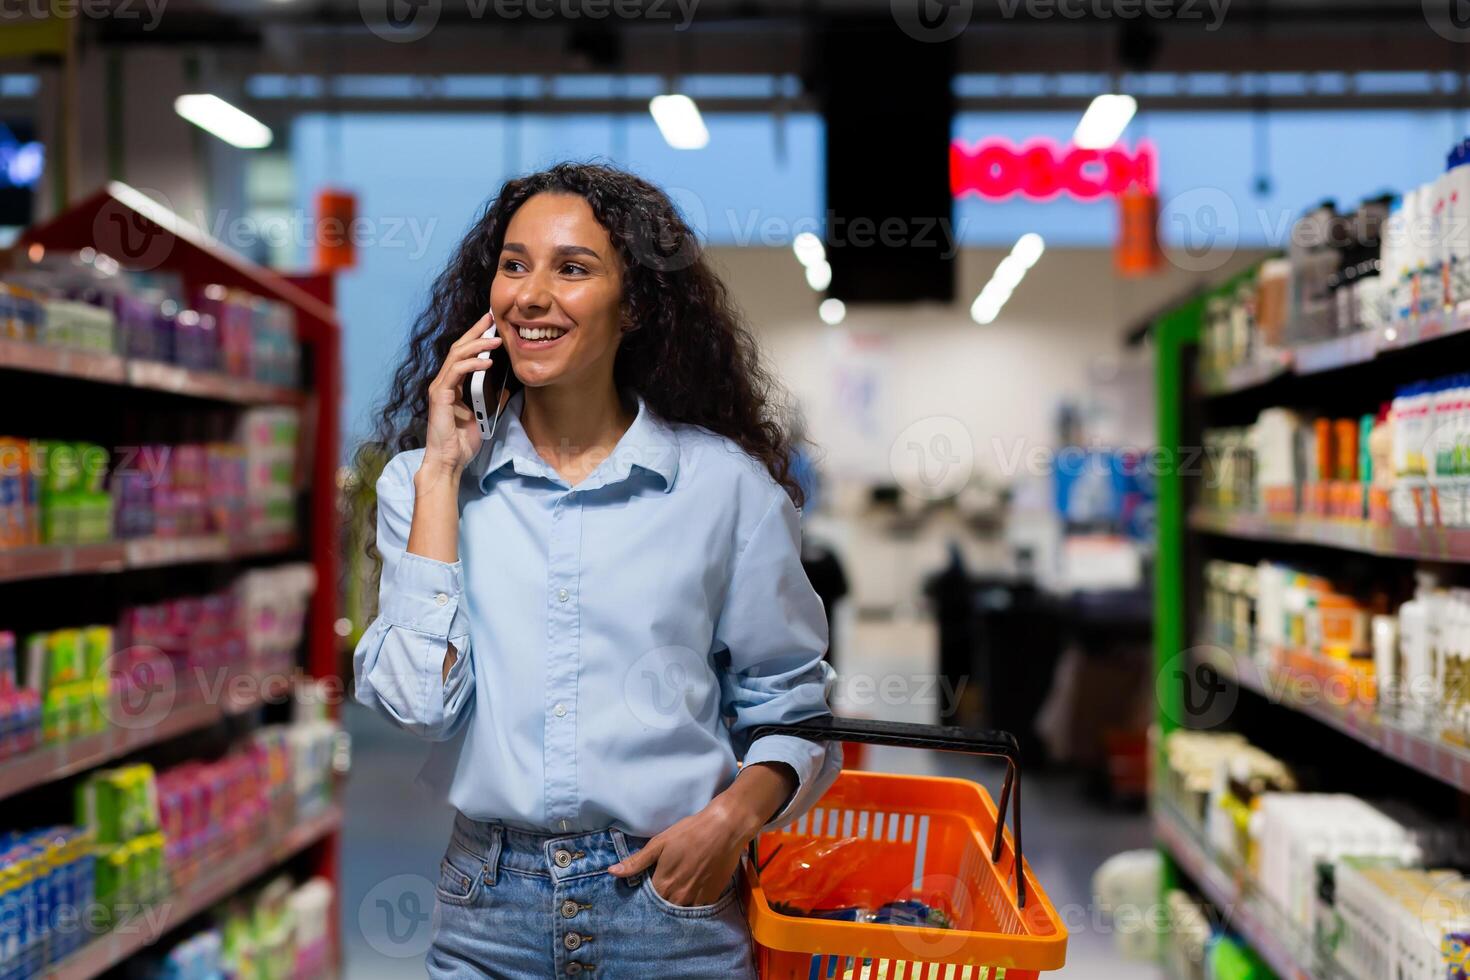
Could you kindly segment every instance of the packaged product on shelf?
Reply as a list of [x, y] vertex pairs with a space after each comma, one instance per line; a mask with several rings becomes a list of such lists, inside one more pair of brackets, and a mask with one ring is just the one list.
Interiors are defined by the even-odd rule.
[[161, 955], [151, 954], [131, 964], [128, 973], [129, 980], [221, 980], [225, 977], [222, 958], [222, 937], [217, 929], [206, 929], [183, 940]]
[[109, 695], [108, 678], [103, 668], [111, 652], [111, 631], [103, 626], [84, 630], [66, 629], [32, 634], [27, 637], [23, 683], [41, 699], [44, 740], [51, 742], [96, 733], [104, 728], [106, 699]]
[[0, 283], [0, 337], [102, 352], [116, 352], [130, 358], [170, 363], [194, 370], [224, 373], [286, 386], [299, 384], [300, 348], [291, 306], [213, 284], [202, 288], [189, 306], [179, 276], [161, 270], [147, 273], [127, 271], [107, 256], [88, 248], [73, 254], [50, 252], [34, 263], [23, 255]]
[[309, 600], [316, 587], [316, 570], [310, 563], [293, 563], [274, 567], [248, 571], [237, 579], [234, 588], [243, 635], [248, 648], [248, 664], [259, 676], [289, 673], [295, 662], [296, 652], [303, 636]]
[[28, 482], [30, 478], [28, 442], [20, 439], [0, 437], [0, 549], [22, 547], [36, 543], [33, 538], [34, 520], [30, 510]]
[[255, 408], [242, 413], [239, 425], [239, 441], [244, 445], [246, 472], [246, 493], [248, 504], [248, 529], [251, 534], [285, 533], [294, 530], [296, 517], [296, 481], [301, 414], [296, 409], [282, 406]]
[[93, 772], [76, 786], [76, 811], [78, 824], [92, 830], [99, 845], [122, 843], [135, 837], [157, 831], [159, 826], [156, 779], [153, 767], [144, 762], [132, 765]]
[[160, 828], [156, 776], [151, 766], [141, 763], [92, 773], [74, 788], [77, 824], [89, 830], [97, 843], [95, 900], [110, 911], [110, 922], [141, 902], [155, 901], [169, 889], [165, 856], [165, 840]]
[[223, 938], [222, 963], [224, 976], [249, 977], [259, 980], [284, 980], [321, 975], [330, 969], [328, 940], [334, 888], [329, 880], [317, 876], [298, 886], [282, 875], [260, 889], [230, 899], [214, 914]]
[[331, 919], [334, 890], [330, 880], [316, 876], [291, 891], [287, 901], [293, 928], [294, 961], [291, 975], [295, 977], [326, 976], [331, 966]]
[[1183, 980], [1208, 980], [1206, 956], [1211, 937], [1211, 930], [1209, 920], [1199, 902], [1180, 889], [1170, 889], [1165, 895], [1169, 926], [1165, 933], [1163, 960], [1169, 976]]
[[41, 334], [44, 317], [40, 299], [35, 292], [18, 284], [0, 281], [0, 338], [31, 342], [38, 340]]
[[1316, 919], [1319, 864], [1334, 865], [1349, 857], [1386, 858], [1410, 867], [1423, 862], [1423, 853], [1411, 830], [1362, 800], [1346, 794], [1267, 794], [1260, 799], [1252, 829], [1253, 857], [1250, 865], [1263, 892], [1299, 927], [1310, 932]]
[[1341, 240], [1341, 220], [1332, 201], [1326, 201], [1304, 214], [1292, 228], [1288, 255], [1293, 271], [1291, 320], [1288, 338], [1291, 343], [1301, 343], [1331, 337], [1335, 332], [1334, 307], [1329, 291], [1330, 280], [1337, 271], [1339, 259], [1332, 242]]
[[17, 670], [15, 634], [4, 630], [0, 635], [0, 759], [32, 750], [40, 743], [42, 735], [42, 700], [40, 692], [20, 685]]
[[91, 837], [87, 832], [70, 827], [55, 827], [0, 834], [0, 906], [10, 911], [0, 919], [0, 976], [38, 976], [46, 966], [75, 951], [84, 939], [85, 930], [75, 925], [93, 903], [95, 866]]
[[1321, 935], [1339, 969], [1354, 980], [1377, 980], [1382, 977], [1457, 977], [1465, 975], [1470, 942], [1470, 880], [1453, 870], [1432, 871], [1407, 867], [1390, 859], [1346, 858], [1337, 864], [1333, 880], [1333, 915]]

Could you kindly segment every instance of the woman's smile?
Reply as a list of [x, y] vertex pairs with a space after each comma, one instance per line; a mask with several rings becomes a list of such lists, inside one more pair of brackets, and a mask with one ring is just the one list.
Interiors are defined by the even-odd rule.
[[527, 321], [511, 320], [510, 324], [515, 335], [517, 345], [527, 351], [538, 351], [547, 349], [553, 346], [570, 332], [568, 328], [548, 321]]

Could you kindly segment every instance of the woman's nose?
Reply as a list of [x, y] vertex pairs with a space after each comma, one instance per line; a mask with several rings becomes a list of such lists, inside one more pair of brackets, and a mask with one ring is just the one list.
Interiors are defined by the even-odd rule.
[[549, 308], [553, 301], [553, 297], [547, 281], [539, 274], [532, 274], [521, 281], [515, 297], [516, 308], [523, 313], [538, 313]]

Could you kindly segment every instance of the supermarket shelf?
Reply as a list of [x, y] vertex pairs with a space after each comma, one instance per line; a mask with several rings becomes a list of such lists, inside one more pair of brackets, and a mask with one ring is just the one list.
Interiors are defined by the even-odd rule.
[[295, 827], [280, 839], [263, 842], [245, 853], [212, 867], [193, 884], [148, 908], [155, 915], [142, 921], [124, 922], [106, 935], [84, 946], [43, 975], [50, 980], [87, 980], [102, 974], [150, 945], [176, 926], [211, 907], [269, 870], [338, 830], [341, 823], [341, 808], [333, 806], [321, 814]]
[[1395, 526], [1387, 527], [1369, 525], [1363, 522], [1295, 517], [1276, 517], [1252, 513], [1223, 513], [1197, 508], [1189, 514], [1189, 526], [1198, 531], [1245, 539], [1314, 545], [1364, 554], [1439, 562], [1470, 562], [1470, 529]]
[[100, 733], [44, 746], [32, 751], [0, 761], [0, 799], [4, 799], [41, 785], [76, 774], [123, 757], [148, 746], [212, 726], [223, 718], [248, 711], [263, 703], [259, 685], [249, 689], [242, 700], [223, 705], [216, 702], [179, 706], [154, 723], [137, 727], [115, 725]]
[[1307, 961], [1313, 958], [1310, 951], [1300, 951], [1301, 941], [1280, 934], [1277, 930], [1280, 914], [1266, 908], [1244, 874], [1232, 874], [1213, 860], [1202, 844], [1169, 804], [1155, 800], [1153, 811], [1155, 835], [1209, 901], [1226, 917], [1224, 924], [1247, 941], [1282, 980], [1325, 980], [1334, 975]]
[[278, 404], [297, 405], [304, 401], [304, 393], [297, 389], [273, 385], [221, 373], [192, 370], [159, 362], [127, 359], [117, 355], [74, 350], [23, 341], [0, 339], [0, 369], [19, 371], [102, 382], [137, 388], [162, 391], [184, 396], [248, 405]]
[[1208, 397], [1232, 394], [1261, 386], [1285, 374], [1307, 375], [1329, 372], [1370, 362], [1385, 353], [1413, 347], [1470, 331], [1470, 310], [1461, 310], [1445, 316], [1427, 318], [1415, 324], [1396, 324], [1381, 332], [1363, 331], [1353, 335], [1300, 345], [1281, 355], [1280, 360], [1253, 362], [1231, 368], [1224, 377], [1202, 385], [1202, 393]]
[[115, 573], [123, 570], [195, 563], [223, 561], [293, 551], [299, 546], [296, 535], [290, 532], [252, 536], [208, 535], [172, 538], [158, 537], [76, 546], [42, 546], [0, 551], [0, 583], [77, 574]]
[[1273, 669], [1264, 670], [1248, 657], [1220, 646], [1207, 643], [1195, 649], [1201, 658], [1225, 676], [1277, 704], [1310, 717], [1354, 739], [1391, 759], [1424, 773], [1465, 793], [1470, 793], [1470, 749], [1445, 742], [1428, 732], [1422, 732], [1393, 722], [1364, 707], [1355, 708], [1319, 700], [1304, 700], [1299, 697], [1300, 686], [1288, 671]]
[[1235, 366], [1227, 370], [1225, 377], [1204, 381], [1201, 385], [1201, 392], [1206, 396], [1216, 396], [1230, 394], [1262, 386], [1292, 371], [1293, 360], [1290, 353], [1282, 353], [1277, 359], [1252, 362]]

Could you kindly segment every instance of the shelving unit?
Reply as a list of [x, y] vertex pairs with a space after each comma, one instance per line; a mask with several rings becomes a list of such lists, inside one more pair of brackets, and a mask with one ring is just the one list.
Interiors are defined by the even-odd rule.
[[1317, 696], [1302, 697], [1303, 684], [1311, 688], [1312, 679], [1297, 678], [1285, 670], [1262, 668], [1252, 659], [1211, 644], [1208, 637], [1204, 643], [1195, 647], [1196, 655], [1226, 678], [1278, 705], [1303, 714], [1348, 736], [1379, 753], [1466, 793], [1470, 793], [1470, 748], [1446, 742], [1436, 736], [1361, 705], [1339, 705]]
[[1413, 326], [1396, 325], [1380, 333], [1363, 331], [1356, 334], [1302, 345], [1267, 359], [1232, 367], [1224, 378], [1214, 379], [1199, 385], [1202, 397], [1218, 397], [1237, 394], [1258, 388], [1289, 375], [1301, 376], [1325, 373], [1368, 363], [1386, 354], [1426, 344], [1470, 331], [1470, 310], [1454, 314], [1426, 319]]
[[1274, 517], [1260, 514], [1220, 514], [1202, 508], [1190, 511], [1188, 523], [1192, 530], [1236, 538], [1279, 543], [1312, 545], [1369, 555], [1448, 563], [1470, 563], [1470, 529], [1447, 528], [1382, 527], [1360, 522], [1305, 518]]
[[180, 705], [146, 727], [112, 726], [100, 733], [43, 746], [39, 749], [0, 761], [0, 800], [39, 786], [101, 766], [152, 745], [211, 727], [228, 716], [245, 713], [259, 706], [263, 700], [258, 689], [248, 693], [242, 700], [226, 705], [214, 703]]
[[[337, 676], [339, 644], [335, 631], [339, 553], [336, 472], [339, 462], [340, 326], [329, 303], [276, 274], [248, 263], [133, 188], [114, 182], [21, 236], [18, 247], [38, 246], [66, 252], [93, 248], [129, 266], [144, 258], [143, 267], [177, 274], [188, 293], [214, 283], [292, 306], [306, 374], [299, 389], [160, 363], [0, 339], [0, 384], [8, 376], [42, 376], [55, 380], [58, 392], [89, 393], [99, 383], [116, 389], [109, 398], [146, 393], [152, 406], [175, 404], [182, 417], [211, 406], [290, 406], [301, 410], [306, 513], [300, 533], [231, 536], [153, 537], [96, 544], [0, 550], [0, 591], [26, 582], [27, 594], [50, 594], [45, 580], [82, 575], [124, 575], [140, 570], [277, 558], [308, 559], [314, 566], [318, 583], [309, 604], [301, 667], [311, 677]], [[341, 810], [334, 805], [280, 833], [254, 842], [244, 852], [214, 861], [208, 872], [150, 907], [154, 919], [130, 921], [92, 940], [43, 975], [55, 978], [92, 978], [107, 973], [176, 927], [287, 861], [306, 854], [312, 872], [339, 884], [337, 861]], [[225, 685], [219, 700], [182, 702], [145, 725], [114, 724], [100, 733], [50, 745], [0, 761], [0, 800], [79, 775], [164, 742], [184, 738], [261, 707], [272, 693], [258, 685]], [[329, 959], [335, 964], [340, 943], [333, 909]], [[119, 226], [130, 229], [129, 241], [99, 241]], [[147, 255], [129, 255], [126, 245], [142, 241]]]
[[280, 864], [337, 833], [341, 824], [341, 810], [333, 805], [322, 813], [296, 825], [280, 838], [260, 841], [250, 849], [212, 867], [188, 886], [148, 907], [159, 914], [153, 919], [124, 921], [104, 936], [90, 942], [43, 974], [49, 980], [88, 980], [101, 975], [147, 947], [173, 928], [214, 905]]
[[190, 397], [244, 405], [302, 405], [306, 395], [301, 391], [228, 375], [190, 370], [170, 364], [125, 358], [114, 354], [92, 353], [21, 341], [0, 339], [0, 368], [165, 392]]
[[214, 535], [183, 537], [153, 537], [78, 546], [48, 546], [0, 551], [0, 583], [69, 575], [114, 573], [128, 570], [197, 563], [228, 561], [295, 552], [300, 545], [295, 534], [276, 534], [255, 537]]
[[[1206, 621], [1198, 607], [1204, 558], [1227, 551], [1239, 562], [1252, 552], [1266, 559], [1294, 547], [1322, 548], [1326, 564], [1349, 554], [1370, 562], [1380, 559], [1454, 565], [1470, 563], [1470, 529], [1381, 527], [1363, 521], [1218, 512], [1190, 506], [1188, 478], [1176, 469], [1159, 477], [1159, 547], [1156, 572], [1155, 661], [1159, 676], [1176, 667], [1181, 651], [1188, 651], [1190, 667], [1206, 664], [1243, 692], [1340, 734], [1381, 757], [1463, 793], [1470, 793], [1470, 747], [1450, 742], [1400, 713], [1346, 697], [1334, 698], [1314, 677], [1263, 664], [1237, 645], [1218, 641], [1224, 634]], [[1275, 403], [1300, 405], [1296, 382], [1316, 393], [1332, 383], [1332, 372], [1378, 388], [1413, 381], [1410, 364], [1438, 358], [1462, 359], [1469, 346], [1470, 315], [1459, 315], [1298, 347], [1268, 362], [1250, 364], [1203, 383], [1194, 379], [1195, 353], [1210, 296], [1198, 296], [1154, 322], [1159, 444], [1176, 450], [1200, 444], [1199, 426], [1218, 412], [1234, 421], [1254, 410]], [[1328, 980], [1342, 973], [1255, 890], [1248, 873], [1211, 853], [1197, 829], [1164, 799], [1152, 804], [1155, 835], [1166, 857], [1165, 888], [1187, 881], [1225, 916], [1224, 924], [1247, 942], [1275, 972], [1291, 980]], [[1165, 735], [1190, 719], [1183, 683], [1159, 685], [1157, 727]], [[1222, 284], [1216, 295], [1231, 295], [1237, 282]]]
[[1213, 906], [1228, 916], [1228, 925], [1251, 945], [1272, 970], [1283, 980], [1328, 980], [1335, 974], [1315, 961], [1316, 957], [1305, 937], [1292, 934], [1282, 927], [1285, 917], [1257, 892], [1247, 873], [1240, 869], [1226, 869], [1183, 818], [1166, 803], [1156, 802], [1153, 807], [1153, 824], [1156, 837], [1179, 867], [1199, 886], [1200, 890]]

